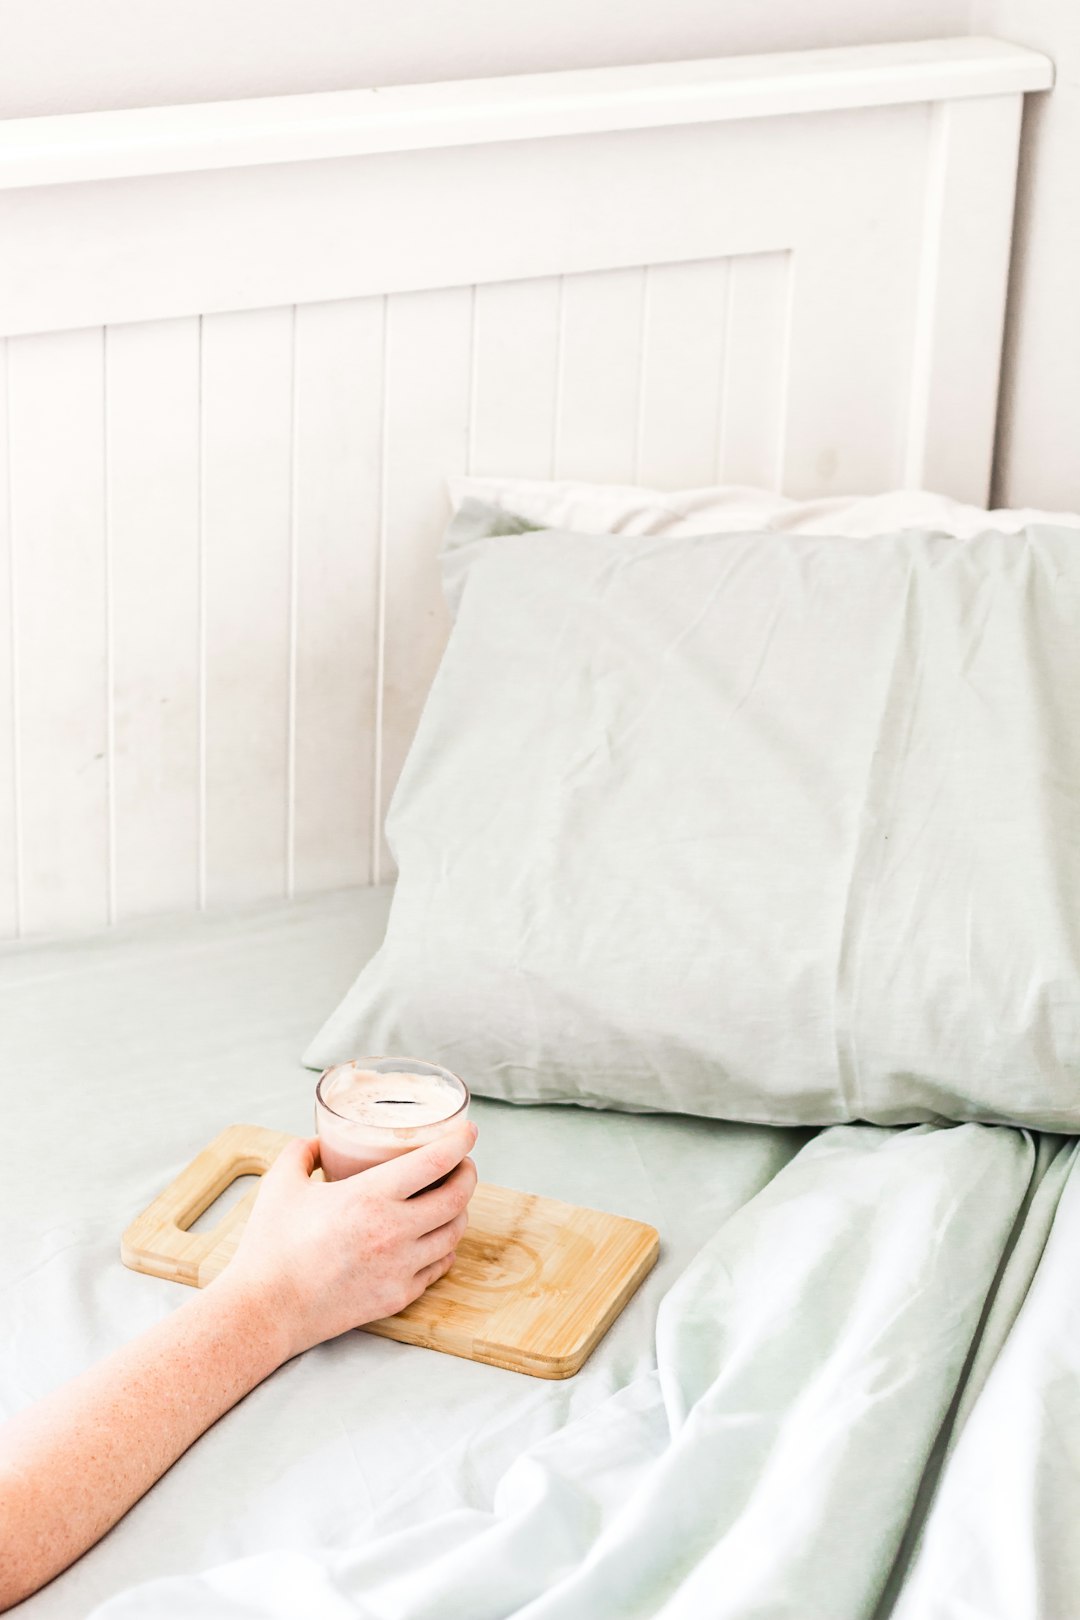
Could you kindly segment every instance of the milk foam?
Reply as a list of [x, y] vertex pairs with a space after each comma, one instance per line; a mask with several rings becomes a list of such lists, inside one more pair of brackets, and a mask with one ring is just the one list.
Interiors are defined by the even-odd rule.
[[396, 1129], [430, 1125], [447, 1119], [462, 1108], [464, 1098], [461, 1088], [441, 1075], [415, 1073], [408, 1071], [380, 1073], [347, 1062], [334, 1068], [323, 1082], [321, 1089], [324, 1103], [337, 1114], [358, 1125]]

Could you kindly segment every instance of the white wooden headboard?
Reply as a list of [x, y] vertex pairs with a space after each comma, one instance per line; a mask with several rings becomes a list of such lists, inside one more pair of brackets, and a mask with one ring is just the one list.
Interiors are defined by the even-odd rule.
[[924, 485], [978, 503], [988, 494], [1022, 94], [1051, 83], [1046, 58], [990, 39], [923, 43], [0, 123], [0, 751], [0, 935], [96, 928], [126, 917], [386, 878], [381, 821], [447, 632], [434, 558], [446, 512], [444, 478], [465, 471], [690, 485], [748, 481], [803, 495]]

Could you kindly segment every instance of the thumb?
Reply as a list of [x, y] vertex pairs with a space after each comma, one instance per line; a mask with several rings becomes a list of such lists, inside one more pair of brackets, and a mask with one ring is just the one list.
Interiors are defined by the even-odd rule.
[[378, 1178], [380, 1189], [392, 1197], [405, 1199], [422, 1190], [454, 1169], [469, 1152], [477, 1137], [477, 1127], [471, 1122], [463, 1122], [429, 1144], [409, 1151], [366, 1172], [369, 1187]]
[[318, 1163], [318, 1138], [292, 1138], [280, 1152], [266, 1174], [266, 1179], [276, 1182], [297, 1182], [308, 1179]]

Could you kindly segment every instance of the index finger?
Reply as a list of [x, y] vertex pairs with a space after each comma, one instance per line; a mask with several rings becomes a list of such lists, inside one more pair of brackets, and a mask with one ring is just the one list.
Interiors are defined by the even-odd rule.
[[378, 1178], [381, 1191], [394, 1198], [407, 1199], [451, 1171], [466, 1157], [476, 1140], [477, 1128], [472, 1122], [464, 1122], [426, 1146], [410, 1150], [394, 1159], [374, 1167], [366, 1173], [370, 1187], [372, 1178]]

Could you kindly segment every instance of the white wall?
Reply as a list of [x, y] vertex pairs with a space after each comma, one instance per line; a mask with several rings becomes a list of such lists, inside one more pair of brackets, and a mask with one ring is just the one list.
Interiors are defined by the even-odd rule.
[[1051, 93], [1029, 98], [1025, 114], [995, 478], [995, 501], [1004, 505], [1030, 505], [1059, 510], [1080, 510], [1080, 122], [1080, 0], [973, 0], [971, 23], [973, 32], [990, 33], [1044, 50], [1056, 63], [1056, 85]]
[[965, 33], [969, 0], [668, 0], [0, 0], [0, 118], [222, 99], [602, 65], [907, 39]]

